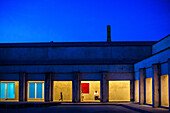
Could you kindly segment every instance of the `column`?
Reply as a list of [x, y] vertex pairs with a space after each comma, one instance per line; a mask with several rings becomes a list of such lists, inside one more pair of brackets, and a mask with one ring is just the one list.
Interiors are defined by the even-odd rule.
[[53, 77], [54, 73], [52, 71], [51, 74], [51, 100], [49, 101], [53, 101]]
[[130, 101], [134, 101], [135, 100], [134, 97], [134, 80], [130, 80]]
[[51, 81], [52, 73], [50, 72], [48, 73], [46, 73], [45, 78], [45, 102], [47, 102], [51, 101]]
[[80, 102], [80, 83], [79, 76], [79, 72], [73, 72], [73, 99], [72, 97], [73, 101], [73, 102], [78, 103], [76, 102]]
[[161, 69], [160, 71], [161, 67], [160, 69], [160, 64], [153, 64], [152, 67], [152, 104], [153, 102], [152, 106], [155, 107], [159, 107], [160, 106], [159, 103], [160, 105], [159, 99], [160, 101], [159, 97], [160, 91], [159, 93], [160, 79]]
[[26, 82], [26, 73], [22, 72], [20, 72], [19, 75], [19, 101], [21, 102], [26, 101], [27, 95], [26, 97], [27, 93], [27, 91], [26, 93], [27, 89], [26, 85], [27, 87]]
[[139, 82], [139, 104], [142, 105], [145, 103], [145, 83], [146, 69], [144, 68], [140, 68], [139, 71], [140, 75]]
[[[168, 75], [169, 83], [170, 81], [170, 58], [168, 58]], [[169, 84], [169, 105], [170, 103], [170, 83]], [[169, 112], [170, 110], [170, 104], [169, 106]]]
[[102, 72], [102, 76], [101, 85], [101, 102], [108, 102], [109, 93], [108, 92], [108, 85], [107, 76], [107, 72]]

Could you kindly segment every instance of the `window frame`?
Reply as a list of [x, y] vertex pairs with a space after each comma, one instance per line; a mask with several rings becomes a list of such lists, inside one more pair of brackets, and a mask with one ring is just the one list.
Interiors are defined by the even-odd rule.
[[[27, 84], [27, 97], [28, 101], [34, 100], [38, 100], [36, 101], [40, 100], [40, 101], [44, 100], [44, 92], [45, 94], [44, 89], [44, 81], [28, 81]], [[29, 83], [35, 83], [35, 98], [29, 98]], [[43, 84], [42, 87], [42, 98], [37, 98], [37, 83], [42, 83]]]
[[[16, 82], [14, 81], [0, 81], [0, 83], [5, 83], [5, 98], [0, 98], [2, 100], [16, 100]], [[7, 98], [7, 83], [14, 83], [15, 85], [15, 98]]]

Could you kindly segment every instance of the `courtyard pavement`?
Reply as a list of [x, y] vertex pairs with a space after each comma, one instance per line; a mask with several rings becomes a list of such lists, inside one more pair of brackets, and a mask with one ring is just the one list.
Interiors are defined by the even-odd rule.
[[168, 109], [160, 108], [152, 108], [151, 106], [145, 105], [141, 105], [130, 103], [126, 103], [122, 104], [123, 103], [119, 104], [93, 104], [95, 105], [91, 104], [63, 104], [54, 106], [46, 107], [36, 107], [18, 108], [17, 109], [13, 108], [6, 109], [4, 108], [0, 108], [0, 113], [170, 113], [170, 111]]

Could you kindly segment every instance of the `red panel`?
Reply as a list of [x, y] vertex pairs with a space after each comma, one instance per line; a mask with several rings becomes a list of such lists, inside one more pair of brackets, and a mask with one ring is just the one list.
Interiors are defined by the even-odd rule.
[[81, 83], [81, 90], [83, 90], [83, 93], [89, 93], [89, 83]]

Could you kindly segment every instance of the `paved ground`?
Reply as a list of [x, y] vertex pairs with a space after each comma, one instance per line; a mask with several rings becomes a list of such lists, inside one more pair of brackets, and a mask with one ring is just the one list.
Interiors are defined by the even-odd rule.
[[121, 106], [117, 105], [60, 105], [48, 107], [36, 107], [26, 108], [12, 109], [8, 109], [0, 108], [0, 113], [144, 113], [153, 113], [151, 112], [158, 113], [170, 113], [167, 109], [160, 108], [156, 108], [156, 109], [149, 106], [144, 105], [140, 106], [136, 104], [125, 104]]

